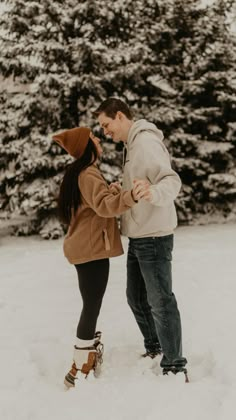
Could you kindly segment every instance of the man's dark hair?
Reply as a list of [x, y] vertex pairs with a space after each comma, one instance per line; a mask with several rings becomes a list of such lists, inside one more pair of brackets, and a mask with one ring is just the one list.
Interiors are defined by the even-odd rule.
[[129, 120], [133, 120], [133, 116], [131, 111], [127, 104], [119, 99], [114, 97], [110, 97], [101, 103], [99, 107], [93, 113], [94, 117], [98, 117], [101, 113], [105, 113], [106, 116], [113, 119], [115, 118], [118, 111], [122, 112]]

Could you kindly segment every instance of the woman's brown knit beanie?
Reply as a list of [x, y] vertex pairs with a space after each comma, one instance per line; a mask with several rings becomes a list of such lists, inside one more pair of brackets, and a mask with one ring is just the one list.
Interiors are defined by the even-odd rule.
[[91, 130], [90, 128], [86, 127], [75, 127], [77, 128], [70, 129], [55, 135], [52, 138], [72, 156], [77, 159], [81, 157], [83, 154], [88, 143], [89, 138]]

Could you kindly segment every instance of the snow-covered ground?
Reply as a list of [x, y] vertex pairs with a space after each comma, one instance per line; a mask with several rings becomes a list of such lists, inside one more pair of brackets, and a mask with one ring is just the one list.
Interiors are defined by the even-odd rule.
[[[196, 227], [180, 227], [176, 232], [173, 268], [174, 274], [174, 287], [182, 317], [184, 354], [189, 360], [188, 366], [191, 383], [185, 384], [182, 375], [162, 376], [158, 360], [148, 360], [139, 358], [143, 350], [142, 338], [126, 302], [125, 291], [125, 256], [112, 259], [110, 279], [97, 329], [102, 329], [105, 349], [102, 375], [97, 380], [92, 374], [86, 379], [78, 379], [76, 388], [66, 392], [63, 383], [64, 376], [71, 364], [75, 331], [81, 306], [75, 269], [67, 263], [62, 254], [62, 241], [48, 242], [36, 238], [17, 238], [3, 237], [0, 241], [0, 265], [1, 271], [0, 294], [0, 420], [7, 420], [79, 420], [165, 420], [169, 419], [206, 420], [229, 420], [234, 418], [236, 394], [236, 365], [235, 361], [236, 347], [235, 329], [236, 257], [236, 225], [212, 225]], [[127, 242], [124, 238], [124, 247], [127, 248]]]

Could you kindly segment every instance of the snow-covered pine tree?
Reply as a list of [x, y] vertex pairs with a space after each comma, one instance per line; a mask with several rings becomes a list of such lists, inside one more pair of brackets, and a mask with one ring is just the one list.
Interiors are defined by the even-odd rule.
[[[181, 109], [182, 120], [170, 134], [169, 139], [175, 158], [176, 167], [184, 183], [183, 191], [178, 200], [179, 215], [182, 207], [184, 221], [187, 209], [190, 219], [195, 218], [210, 221], [217, 220], [218, 215], [223, 221], [235, 216], [236, 184], [235, 158], [236, 126], [236, 82], [235, 61], [236, 57], [235, 40], [229, 30], [228, 16], [234, 2], [218, 0], [210, 8], [202, 9], [198, 1], [193, 0], [189, 2], [175, 1], [173, 16], [175, 20], [176, 36], [176, 47], [170, 49], [174, 61], [169, 63], [172, 70], [172, 78], [175, 82], [174, 88], [181, 94], [176, 96], [176, 109]], [[188, 206], [183, 209], [185, 185], [192, 199]], [[178, 65], [174, 65], [175, 59]]]
[[173, 162], [183, 181], [182, 191], [177, 201], [179, 220], [185, 222], [217, 220], [220, 216], [221, 220], [227, 220], [235, 216], [236, 181], [235, 164], [236, 80], [235, 64], [236, 52], [235, 38], [230, 31], [228, 18], [234, 2], [218, 0], [210, 7], [203, 7], [201, 0], [170, 0], [163, 2], [157, 2], [153, 0], [146, 0], [138, 4], [143, 6], [135, 9], [132, 33], [128, 44], [133, 46], [132, 52], [140, 50], [139, 63], [135, 64], [138, 72], [129, 73], [125, 91], [130, 101], [137, 109], [137, 116], [144, 116], [158, 125], [164, 132], [167, 144], [173, 156]]
[[[0, 65], [2, 98], [1, 103], [0, 132], [0, 142], [1, 216], [14, 220], [25, 216], [26, 222], [16, 230], [20, 234], [40, 233], [44, 237], [58, 237], [62, 231], [55, 217], [58, 188], [64, 168], [72, 160], [57, 145], [52, 143], [51, 134], [59, 129], [74, 127], [79, 124], [94, 125], [91, 110], [107, 95], [105, 74], [113, 74], [109, 71], [113, 60], [112, 52], [113, 45], [112, 36], [114, 24], [116, 40], [122, 35], [125, 20], [118, 5], [119, 21], [111, 3], [108, 8], [105, 1], [83, 1], [71, 0], [64, 2], [60, 0], [43, 0], [39, 2], [32, 1], [12, 0], [1, 17], [3, 30], [0, 36]], [[121, 158], [114, 153], [114, 144], [107, 144], [102, 167], [111, 182], [120, 174]]]
[[[2, 17], [0, 69], [2, 98], [1, 103], [0, 132], [1, 210], [8, 216], [24, 215], [33, 222], [28, 222], [26, 232], [39, 232], [46, 237], [55, 237], [60, 234], [57, 223], [54, 229], [46, 225], [54, 220], [58, 187], [63, 169], [71, 159], [51, 142], [51, 134], [57, 130], [83, 124], [98, 127], [92, 117], [92, 111], [107, 96], [118, 96], [129, 102], [136, 112], [136, 117], [145, 117], [163, 129], [169, 147], [174, 157], [174, 163], [184, 183], [182, 193], [177, 201], [179, 217], [182, 222], [189, 222], [203, 214], [212, 216], [219, 211], [222, 217], [232, 215], [235, 198], [235, 41], [230, 34], [226, 18], [231, 6], [230, 2], [217, 0], [211, 8], [202, 8], [200, 0], [168, 0], [164, 1], [148, 0], [107, 2], [103, 0], [32, 1], [12, 0], [8, 5], [7, 16]], [[113, 180], [120, 172], [121, 157], [115, 152], [113, 143], [107, 143], [102, 167], [108, 180]]]
[[[57, 174], [69, 162], [69, 157], [61, 152], [51, 141], [50, 134], [61, 126], [74, 123], [71, 98], [73, 89], [71, 85], [71, 80], [67, 81], [69, 52], [70, 46], [64, 41], [63, 36], [58, 37], [54, 28], [60, 26], [61, 32], [66, 31], [67, 21], [67, 14], [58, 8], [60, 2], [45, 1], [41, 2], [17, 0], [10, 2], [7, 16], [3, 16], [5, 29], [1, 44], [0, 68], [3, 79], [1, 86], [2, 93], [0, 125], [1, 141], [0, 145], [1, 163], [1, 207], [7, 216], [11, 216], [13, 220], [19, 217], [26, 219], [26, 224], [19, 228], [19, 232], [23, 234], [41, 232], [43, 236], [48, 223], [51, 231], [51, 237], [61, 236], [62, 230], [55, 217], [56, 197], [60, 178]], [[66, 100], [70, 95], [70, 101]]]

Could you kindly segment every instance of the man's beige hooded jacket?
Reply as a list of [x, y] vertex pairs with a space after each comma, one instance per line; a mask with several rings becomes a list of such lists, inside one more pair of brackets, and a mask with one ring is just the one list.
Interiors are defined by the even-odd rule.
[[177, 219], [174, 201], [180, 191], [181, 185], [181, 181], [178, 175], [171, 167], [170, 156], [163, 142], [163, 133], [153, 124], [142, 119], [135, 122], [130, 129], [127, 141], [127, 149], [126, 158], [124, 163], [123, 184], [123, 188], [127, 190], [131, 189], [135, 178], [148, 180], [151, 184], [151, 190], [153, 198], [151, 203], [144, 200], [140, 200], [137, 205], [126, 212], [121, 218], [121, 231], [123, 235], [134, 238], [164, 236], [172, 233], [177, 224]]

